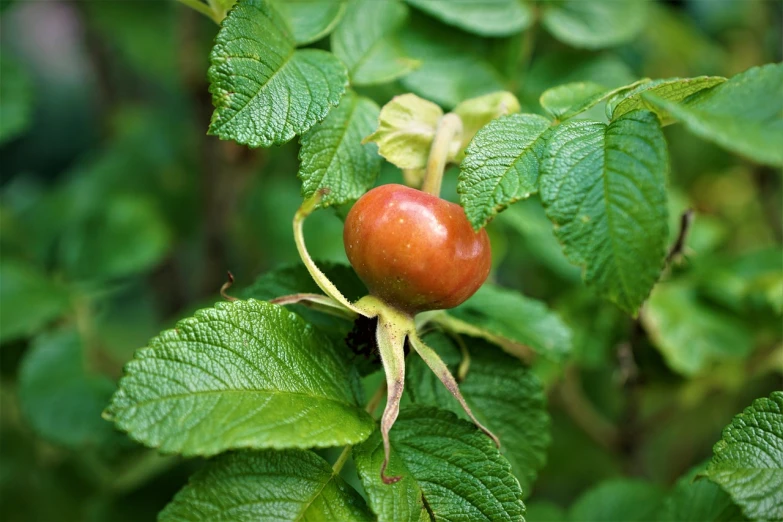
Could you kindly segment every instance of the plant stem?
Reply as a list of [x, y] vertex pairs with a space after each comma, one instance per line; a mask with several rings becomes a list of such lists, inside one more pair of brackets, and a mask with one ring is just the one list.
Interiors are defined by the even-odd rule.
[[421, 190], [439, 197], [444, 172], [449, 159], [452, 143], [461, 137], [462, 129], [462, 120], [455, 114], [449, 113], [444, 115], [439, 124], [430, 150], [424, 179]]
[[346, 445], [336, 461], [333, 466], [333, 471], [335, 475], [339, 474], [345, 463], [351, 455], [352, 446]]
[[610, 451], [616, 448], [619, 438], [617, 429], [605, 418], [595, 408], [584, 396], [578, 371], [573, 365], [565, 369], [565, 376], [559, 390], [564, 408], [574, 422], [593, 440], [601, 446]]
[[212, 20], [219, 25], [221, 21], [218, 16], [210, 7], [199, 0], [176, 0], [181, 3], [208, 17]]
[[385, 379], [378, 388], [372, 397], [368, 402], [365, 409], [368, 413], [372, 416], [382, 400], [386, 394], [387, 388], [387, 384]]
[[310, 215], [317, 207], [324, 194], [319, 192], [312, 197], [304, 201], [294, 216], [293, 225], [295, 242], [299, 255], [311, 276], [322, 291], [329, 297], [347, 309], [352, 311], [359, 315], [368, 316], [363, 311], [353, 305], [337, 288], [317, 266], [307, 250], [304, 239], [303, 230], [303, 223], [306, 217]]
[[[387, 385], [385, 381], [383, 381], [366, 405], [365, 410], [372, 416], [386, 393]], [[346, 445], [333, 466], [333, 470], [335, 474], [339, 474], [339, 473], [351, 454], [352, 446], [350, 445]]]

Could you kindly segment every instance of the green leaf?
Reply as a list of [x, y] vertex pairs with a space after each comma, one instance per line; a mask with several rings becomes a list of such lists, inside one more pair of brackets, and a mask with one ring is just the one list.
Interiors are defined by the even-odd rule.
[[281, 451], [240, 452], [219, 457], [191, 477], [187, 486], [181, 490], [159, 515], [160, 522], [191, 521], [230, 521], [235, 522], [267, 520], [284, 521], [318, 520], [371, 521], [372, 517], [360, 495], [340, 477], [334, 473], [330, 465], [319, 456], [309, 451], [289, 450]]
[[[266, 301], [279, 297], [299, 293], [322, 293], [305, 266], [300, 263], [281, 267], [263, 274], [252, 284], [240, 293], [242, 299], [253, 299]], [[350, 301], [355, 301], [367, 294], [367, 290], [350, 265], [330, 262], [318, 262], [319, 267], [326, 275]]]
[[[242, 299], [254, 299], [266, 301], [283, 296], [301, 293], [323, 293], [315, 282], [305, 266], [301, 263], [284, 266], [268, 272], [256, 279], [253, 284], [237, 294]], [[326, 263], [318, 262], [319, 267], [349, 301], [353, 302], [368, 294], [366, 288], [349, 264]], [[326, 314], [303, 305], [294, 305], [286, 307], [304, 318], [308, 323], [312, 324], [328, 335], [336, 342], [342, 342], [350, 331], [353, 325], [348, 321]]]
[[457, 190], [469, 221], [477, 229], [483, 227], [498, 213], [514, 202], [525, 199], [538, 190], [539, 160], [542, 143], [539, 139], [550, 126], [548, 119], [532, 114], [515, 114], [492, 121], [478, 132], [465, 152], [466, 156], [460, 166], [460, 172]]
[[72, 448], [94, 447], [106, 442], [116, 433], [111, 424], [101, 418], [101, 412], [115, 390], [115, 386], [111, 379], [101, 375], [91, 375], [86, 372], [82, 343], [75, 331], [66, 330], [40, 335], [34, 340], [30, 351], [26, 353], [19, 372], [19, 400], [21, 411], [36, 433], [46, 440]]
[[430, 27], [407, 27], [401, 37], [403, 48], [409, 56], [421, 62], [421, 66], [401, 79], [401, 84], [407, 89], [446, 108], [454, 107], [464, 100], [503, 90], [504, 83], [502, 78], [481, 53], [481, 41], [464, 35], [456, 35]]
[[701, 76], [687, 79], [678, 78], [664, 79], [645, 82], [632, 89], [618, 93], [607, 104], [606, 108], [607, 118], [611, 120], [637, 109], [646, 109], [657, 113], [664, 125], [675, 122], [663, 111], [659, 111], [645, 102], [643, 94], [652, 94], [665, 100], [673, 102], [679, 102], [696, 93], [727, 81], [724, 77], [710, 76]]
[[371, 508], [381, 522], [405, 520], [523, 520], [524, 508], [521, 498], [522, 493], [518, 482], [511, 473], [509, 464], [499, 453], [490, 439], [476, 429], [473, 424], [458, 419], [453, 413], [428, 407], [410, 407], [402, 409], [390, 434], [392, 450], [387, 475], [403, 477], [400, 481], [390, 485], [384, 484], [380, 476], [383, 450], [380, 432], [376, 430], [366, 442], [354, 447], [353, 456]]
[[618, 95], [631, 90], [635, 87], [649, 83], [648, 79], [643, 79], [631, 84], [611, 89], [590, 81], [584, 81], [569, 83], [548, 89], [540, 97], [539, 101], [542, 107], [553, 117], [558, 120], [563, 121], [583, 112], [614, 95]]
[[527, 346], [543, 356], [556, 361], [562, 360], [571, 351], [571, 331], [556, 314], [549, 310], [543, 302], [526, 297], [515, 291], [490, 284], [484, 284], [476, 294], [463, 304], [447, 312], [449, 316], [458, 320], [468, 327], [467, 334], [486, 338], [496, 343], [498, 338]]
[[401, 48], [396, 32], [406, 22], [409, 8], [397, 0], [378, 2], [374, 0], [352, 0], [342, 21], [332, 35], [331, 46], [334, 53], [347, 66], [352, 85], [370, 85], [390, 82], [409, 73], [418, 66], [418, 62], [407, 57]]
[[274, 6], [281, 14], [290, 28], [296, 45], [305, 45], [316, 41], [330, 34], [340, 21], [346, 9], [347, 0], [274, 0]]
[[636, 111], [625, 115], [608, 125], [590, 121], [571, 121], [556, 127], [548, 137], [541, 167], [540, 192], [548, 216], [555, 226], [556, 235], [563, 245], [566, 256], [575, 264], [584, 267], [583, 278], [627, 312], [635, 313], [659, 277], [666, 251], [668, 209], [666, 192], [668, 156], [665, 140], [656, 116], [649, 112]]
[[67, 231], [61, 245], [62, 262], [73, 279], [96, 280], [123, 277], [146, 271], [160, 262], [172, 246], [172, 235], [163, 215], [148, 197], [135, 195], [117, 195], [98, 207], [80, 223]]
[[540, 105], [554, 118], [563, 120], [590, 108], [601, 101], [609, 91], [606, 87], [592, 82], [574, 82], [548, 89], [540, 96]]
[[477, 132], [491, 121], [497, 118], [511, 114], [518, 113], [520, 109], [519, 101], [511, 92], [501, 91], [463, 101], [454, 108], [453, 112], [459, 116], [463, 124], [461, 148], [466, 148]]
[[709, 370], [714, 363], [729, 360], [740, 361], [749, 354], [753, 347], [751, 334], [738, 318], [714, 308], [699, 300], [694, 289], [686, 283], [672, 281], [660, 284], [653, 291], [642, 315], [643, 322], [652, 342], [662, 354], [670, 368], [684, 376], [692, 376]]
[[569, 45], [591, 49], [598, 49], [618, 45], [632, 40], [643, 28], [646, 20], [646, 2], [639, 0], [628, 0], [620, 2], [613, 0], [593, 0], [589, 1], [560, 1], [546, 2], [542, 7], [542, 24], [555, 38]]
[[28, 262], [3, 258], [0, 262], [0, 306], [2, 310], [0, 328], [0, 341], [5, 342], [11, 340], [30, 336], [67, 311], [70, 305], [70, 296], [68, 290], [63, 286], [50, 279]]
[[721, 440], [713, 446], [713, 456], [706, 470], [706, 476], [721, 486], [742, 509], [745, 515], [752, 519], [783, 520], [783, 392], [775, 391], [767, 398], [760, 398], [733, 419], [731, 424], [724, 429]]
[[10, 58], [8, 54], [4, 52], [0, 54], [0, 75], [3, 79], [0, 85], [0, 113], [2, 117], [0, 121], [0, 145], [24, 133], [28, 128], [31, 122], [33, 105], [33, 89], [31, 80], [26, 72], [18, 62]]
[[402, 169], [422, 169], [426, 166], [432, 142], [443, 112], [439, 106], [429, 101], [410, 93], [395, 97], [382, 108], [379, 116], [377, 130], [365, 138], [365, 142], [373, 142], [378, 144], [379, 152], [386, 160]]
[[580, 274], [579, 269], [570, 263], [563, 253], [562, 248], [555, 236], [552, 224], [546, 215], [539, 197], [532, 197], [512, 205], [497, 217], [496, 222], [507, 228], [512, 229], [515, 234], [513, 241], [519, 244], [529, 256], [565, 280], [576, 282], [580, 280]]
[[[470, 353], [470, 366], [466, 377], [458, 387], [477, 419], [499, 437], [501, 444], [500, 452], [509, 461], [513, 474], [519, 479], [524, 495], [529, 495], [538, 472], [544, 466], [547, 449], [551, 442], [549, 417], [547, 413], [545, 396], [540, 380], [521, 361], [504, 353], [495, 346], [475, 338], [464, 338]], [[408, 364], [406, 389], [417, 404], [435, 406], [452, 411], [468, 421], [461, 406], [420, 358], [411, 357]], [[460, 351], [450, 339], [440, 332], [426, 336], [425, 341], [432, 346], [449, 366], [454, 376], [461, 359]]]
[[698, 474], [703, 470], [704, 466], [698, 466], [687, 473], [677, 481], [672, 490], [665, 499], [660, 517], [664, 520], [675, 522], [733, 522], [745, 520], [739, 509], [719, 486], [707, 480], [696, 480]]
[[249, 300], [217, 304], [215, 308], [202, 310], [151, 341], [149, 347], [139, 350], [125, 369], [126, 374], [106, 413], [118, 426], [140, 442], [168, 453], [174, 452], [186, 455], [213, 455], [229, 449], [246, 448], [288, 448], [323, 447], [357, 443], [367, 438], [373, 427], [373, 420], [356, 402], [350, 383], [349, 368], [327, 337], [284, 308], [264, 302]]
[[240, 0], [223, 22], [210, 56], [211, 65], [208, 72], [213, 103], [215, 108], [209, 130], [211, 134], [254, 147], [283, 143], [308, 130], [316, 123], [324, 119], [333, 106], [337, 105], [347, 86], [347, 73], [343, 64], [331, 53], [317, 49], [296, 50], [294, 39], [277, 11], [264, 0]]
[[663, 492], [659, 487], [641, 480], [629, 479], [616, 479], [606, 481], [583, 494], [571, 507], [569, 514], [571, 521], [617, 522], [645, 522], [658, 519], [659, 507], [663, 498]]
[[479, 35], [493, 37], [508, 36], [522, 31], [530, 26], [533, 21], [533, 15], [531, 7], [524, 0], [406, 0], [412, 5], [431, 15], [445, 23]]
[[696, 94], [681, 103], [671, 102], [653, 94], [643, 95], [646, 101], [656, 107], [665, 111], [672, 117], [682, 122], [687, 129], [701, 138], [711, 141], [731, 151], [768, 165], [783, 166], [783, 114], [783, 64], [770, 64], [759, 67], [755, 67], [733, 77], [728, 81]]
[[380, 110], [374, 102], [349, 91], [338, 106], [326, 118], [301, 137], [300, 164], [298, 176], [302, 181], [302, 197], [307, 200], [319, 191], [325, 192], [320, 205], [325, 206], [344, 204], [357, 199], [373, 186], [380, 171], [381, 159], [377, 152], [377, 146], [370, 144], [362, 144], [362, 139], [374, 131]]

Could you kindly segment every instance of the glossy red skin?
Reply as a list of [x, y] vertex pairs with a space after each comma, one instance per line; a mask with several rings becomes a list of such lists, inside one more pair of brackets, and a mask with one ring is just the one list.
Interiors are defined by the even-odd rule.
[[470, 225], [461, 206], [421, 191], [397, 184], [377, 186], [358, 200], [347, 216], [344, 229], [344, 245], [349, 261], [372, 295], [410, 314], [429, 310], [453, 308], [472, 296], [487, 278], [491, 267], [491, 249], [486, 231], [475, 232]]

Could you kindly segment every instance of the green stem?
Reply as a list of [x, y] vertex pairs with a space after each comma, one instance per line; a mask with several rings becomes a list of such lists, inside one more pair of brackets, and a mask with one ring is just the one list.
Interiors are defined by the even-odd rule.
[[442, 181], [445, 168], [450, 158], [452, 143], [461, 137], [462, 129], [462, 121], [456, 114], [452, 113], [445, 114], [439, 124], [430, 150], [424, 179], [421, 190], [439, 197]]
[[347, 461], [351, 454], [352, 446], [348, 445], [343, 448], [343, 450], [335, 462], [333, 466], [333, 474], [338, 475]]
[[179, 2], [187, 6], [208, 17], [220, 26], [221, 20], [219, 17], [210, 7], [199, 0], [176, 0]]
[[378, 388], [371, 399], [367, 404], [365, 410], [372, 416], [382, 400], [387, 390], [387, 383], [384, 381]]
[[471, 360], [469, 351], [461, 335], [457, 333], [451, 333], [452, 339], [456, 342], [460, 349], [462, 358], [457, 371], [457, 380], [460, 382], [464, 381], [469, 370]]
[[293, 221], [294, 237], [297, 249], [302, 260], [311, 276], [319, 287], [325, 294], [348, 310], [352, 311], [359, 315], [368, 315], [353, 305], [337, 288], [317, 266], [307, 250], [304, 239], [303, 228], [303, 223], [306, 217], [310, 215], [317, 207], [324, 194], [320, 192], [307, 200], [306, 199], [296, 213]]

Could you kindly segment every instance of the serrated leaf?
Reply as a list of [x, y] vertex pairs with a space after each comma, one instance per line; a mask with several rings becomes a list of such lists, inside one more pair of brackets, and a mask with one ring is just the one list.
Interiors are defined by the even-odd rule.
[[126, 365], [125, 374], [106, 414], [119, 426], [140, 442], [168, 453], [209, 456], [230, 449], [323, 447], [361, 442], [372, 432], [373, 420], [357, 404], [351, 388], [348, 366], [328, 339], [294, 313], [266, 302], [237, 300], [200, 311], [154, 339]]
[[[545, 463], [547, 449], [551, 442], [549, 417], [546, 411], [546, 401], [541, 382], [520, 360], [505, 354], [498, 348], [479, 339], [462, 337], [470, 353], [470, 366], [466, 377], [458, 387], [477, 419], [499, 437], [501, 444], [500, 452], [509, 461], [513, 473], [520, 482], [524, 496], [529, 496], [538, 472]], [[468, 420], [461, 406], [419, 357], [408, 358], [408, 368], [406, 372], [406, 389], [416, 404], [435, 406], [449, 410]], [[460, 351], [448, 337], [440, 333], [426, 335], [425, 341], [435, 349], [454, 374], [461, 359]]]
[[397, 37], [397, 31], [406, 21], [408, 14], [408, 7], [396, 0], [387, 0], [380, 2], [373, 0], [353, 0], [349, 3], [345, 16], [331, 37], [331, 50], [347, 65], [352, 85], [371, 85], [389, 82], [407, 74], [418, 66], [418, 62], [407, 57], [403, 51]]
[[751, 519], [779, 520], [783, 518], [783, 392], [775, 391], [767, 398], [760, 398], [733, 419], [730, 425], [723, 430], [722, 438], [713, 448], [713, 456], [705, 473], [708, 478], [722, 487], [741, 508], [744, 514]]
[[100, 417], [102, 410], [116, 388], [111, 379], [99, 374], [90, 375], [86, 371], [82, 343], [75, 331], [65, 330], [39, 336], [33, 341], [31, 350], [26, 353], [19, 372], [19, 404], [23, 414], [36, 433], [46, 440], [72, 448], [79, 449], [98, 446], [110, 439], [116, 433], [112, 426]]
[[542, 93], [539, 100], [542, 107], [556, 119], [562, 121], [584, 112], [612, 96], [627, 92], [637, 86], [647, 84], [649, 80], [643, 79], [631, 84], [611, 89], [590, 81], [569, 83], [551, 88]]
[[308, 130], [316, 123], [324, 119], [333, 106], [337, 105], [345, 90], [348, 80], [345, 68], [338, 58], [328, 52], [316, 49], [296, 50], [294, 40], [280, 14], [264, 0], [240, 0], [223, 22], [210, 56], [211, 65], [208, 71], [213, 104], [215, 108], [208, 133], [254, 147], [283, 143]]
[[542, 143], [539, 139], [550, 126], [550, 121], [540, 116], [531, 114], [515, 114], [492, 121], [478, 132], [465, 152], [465, 157], [460, 166], [460, 172], [457, 190], [468, 218], [474, 228], [478, 229], [486, 225], [495, 215], [511, 204], [525, 198], [538, 191], [539, 161]]
[[663, 126], [674, 121], [663, 111], [659, 111], [645, 102], [642, 94], [652, 94], [665, 100], [675, 102], [681, 101], [698, 92], [727, 81], [724, 77], [708, 76], [701, 76], [692, 78], [676, 78], [656, 80], [643, 83], [632, 89], [618, 94], [608, 102], [606, 108], [607, 118], [611, 120], [619, 117], [634, 110], [641, 109], [651, 110], [660, 116]]
[[67, 311], [70, 305], [70, 296], [67, 288], [51, 279], [27, 262], [5, 258], [0, 261], [0, 308], [2, 312], [0, 321], [0, 341], [4, 342], [31, 335]]
[[702, 138], [713, 142], [731, 151], [768, 165], [783, 166], [783, 115], [783, 63], [755, 67], [733, 77], [726, 82], [696, 94], [680, 103], [671, 102], [653, 94], [643, 94], [646, 101], [678, 120], [691, 132]]
[[274, 0], [274, 7], [278, 9], [290, 28], [296, 45], [305, 45], [316, 41], [328, 35], [337, 25], [343, 16], [348, 0]]
[[243, 452], [221, 456], [191, 477], [187, 486], [181, 490], [159, 515], [160, 522], [191, 521], [228, 521], [235, 522], [267, 520], [283, 521], [320, 520], [337, 520], [346, 522], [371, 521], [372, 517], [360, 495], [340, 477], [334, 473], [330, 465], [313, 452], [298, 450]]
[[301, 137], [299, 178], [302, 182], [302, 197], [307, 200], [319, 191], [325, 192], [320, 204], [323, 207], [347, 203], [360, 197], [373, 186], [380, 171], [381, 159], [377, 152], [377, 147], [372, 144], [362, 144], [362, 139], [374, 131], [380, 110], [374, 102], [349, 91], [343, 98], [339, 106], [331, 111], [325, 120], [315, 126]]
[[664, 495], [660, 487], [647, 482], [635, 479], [614, 479], [603, 482], [585, 493], [572, 505], [568, 515], [571, 521], [601, 521], [645, 522], [658, 519], [659, 508]]
[[589, 108], [598, 103], [609, 91], [606, 87], [592, 82], [575, 82], [551, 88], [544, 92], [540, 98], [540, 105], [554, 118], [564, 120]]
[[434, 137], [443, 112], [439, 106], [429, 101], [412, 94], [397, 95], [381, 109], [378, 124], [377, 130], [365, 138], [365, 141], [377, 143], [379, 152], [386, 160], [402, 169], [421, 169], [426, 166], [432, 141]]
[[519, 112], [521, 107], [516, 97], [511, 92], [501, 91], [463, 101], [454, 108], [453, 112], [459, 116], [463, 124], [461, 148], [466, 148], [477, 132], [494, 119]]
[[741, 361], [749, 354], [753, 347], [751, 334], [738, 318], [714, 308], [699, 300], [694, 289], [685, 283], [672, 281], [660, 284], [653, 291], [642, 315], [642, 321], [653, 343], [660, 352], [671, 369], [685, 376], [692, 376], [708, 370], [715, 363], [728, 360]]
[[513, 520], [522, 521], [524, 512], [519, 483], [511, 473], [509, 463], [501, 456], [491, 440], [466, 421], [459, 420], [453, 413], [428, 407], [414, 406], [402, 409], [390, 434], [392, 449], [387, 475], [403, 476], [400, 481], [390, 485], [382, 483], [380, 474], [383, 452], [380, 432], [376, 431], [366, 442], [354, 447], [353, 456], [371, 507], [381, 522], [388, 521], [427, 519], [426, 514], [433, 520]]
[[590, 121], [571, 121], [556, 127], [548, 137], [541, 166], [540, 193], [548, 216], [555, 226], [555, 232], [571, 262], [584, 268], [583, 279], [626, 311], [635, 313], [659, 277], [666, 251], [668, 209], [666, 189], [668, 166], [668, 155], [665, 140], [656, 116], [649, 112], [636, 111], [625, 115], [608, 125]]
[[464, 100], [503, 90], [504, 82], [501, 76], [485, 58], [481, 53], [481, 40], [470, 38], [464, 34], [456, 35], [430, 28], [407, 27], [401, 36], [402, 45], [408, 56], [421, 62], [420, 66], [414, 71], [402, 78], [401, 82], [405, 88], [446, 108], [454, 107]]
[[554, 361], [562, 360], [571, 351], [571, 331], [543, 302], [526, 297], [515, 291], [490, 284], [484, 284], [476, 294], [463, 304], [447, 312], [448, 315], [469, 326], [470, 330], [464, 332], [471, 335], [484, 337], [491, 341], [496, 342], [498, 338], [521, 344]]
[[734, 522], [746, 520], [728, 495], [716, 484], [707, 480], [696, 480], [696, 475], [703, 470], [704, 466], [698, 466], [687, 473], [678, 480], [664, 501], [660, 517], [664, 520], [675, 522]]
[[3, 79], [0, 85], [0, 113], [2, 117], [0, 121], [0, 145], [16, 137], [25, 132], [29, 126], [31, 121], [33, 105], [33, 90], [30, 79], [26, 72], [18, 62], [9, 58], [8, 54], [4, 52], [0, 54], [0, 75]]
[[591, 49], [598, 49], [618, 45], [630, 41], [643, 29], [646, 19], [646, 3], [642, 0], [628, 0], [620, 2], [612, 0], [592, 0], [588, 2], [582, 1], [569, 1], [547, 2], [542, 6], [542, 24], [555, 38], [569, 45]]
[[508, 36], [522, 31], [530, 26], [533, 20], [533, 12], [528, 3], [522, 0], [406, 0], [412, 5], [446, 23], [479, 35], [493, 37]]

